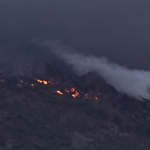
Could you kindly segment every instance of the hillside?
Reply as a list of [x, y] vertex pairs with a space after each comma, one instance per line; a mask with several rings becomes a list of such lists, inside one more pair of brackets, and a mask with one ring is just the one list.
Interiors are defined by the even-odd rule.
[[[134, 150], [149, 150], [150, 146], [150, 104], [147, 100], [142, 102], [131, 98], [126, 95], [118, 93], [117, 91], [103, 81], [92, 74], [89, 74], [78, 79], [73, 76], [69, 76], [65, 79], [67, 75], [61, 77], [58, 72], [53, 70], [53, 74], [56, 78], [54, 79], [59, 79], [56, 86], [41, 85], [40, 83], [33, 87], [30, 83], [33, 80], [23, 77], [29, 84], [25, 86], [16, 84], [21, 77], [11, 78], [5, 78], [2, 73], [1, 76], [5, 82], [1, 82], [0, 87], [0, 131], [0, 149], [3, 150], [48, 150], [46, 149], [55, 150], [127, 150], [125, 149]], [[71, 95], [58, 93], [53, 90], [59, 87], [62, 91], [62, 80], [72, 81], [68, 86], [74, 85], [83, 92], [80, 92], [81, 96], [76, 98]], [[93, 99], [90, 97], [85, 97], [81, 95], [83, 93], [88, 91], [92, 93], [92, 90], [101, 92], [98, 99]], [[49, 73], [49, 77], [53, 75]]]

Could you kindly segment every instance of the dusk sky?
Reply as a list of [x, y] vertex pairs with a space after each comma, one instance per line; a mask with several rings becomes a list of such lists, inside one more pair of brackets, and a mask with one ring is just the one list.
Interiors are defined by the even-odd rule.
[[150, 7], [150, 1], [146, 0], [74, 0], [26, 0], [0, 0], [0, 21], [1, 19], [0, 28], [0, 38], [1, 50], [3, 47], [3, 50], [0, 57], [8, 59], [6, 54], [11, 54], [18, 46], [17, 51], [22, 53], [23, 49], [23, 43], [26, 41], [30, 41], [35, 38], [43, 39], [56, 40], [61, 40], [68, 46], [72, 47], [77, 51], [95, 55], [100, 57], [103, 56], [110, 60], [125, 66], [140, 69], [150, 69], [150, 16], [149, 18], [150, 12], [149, 5]]

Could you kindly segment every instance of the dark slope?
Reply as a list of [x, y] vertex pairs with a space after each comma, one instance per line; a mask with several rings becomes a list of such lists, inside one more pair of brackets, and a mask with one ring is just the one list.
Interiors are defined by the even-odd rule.
[[13, 84], [5, 83], [0, 84], [0, 136], [0, 149], [8, 150], [12, 149], [13, 150], [45, 150], [49, 149], [54, 150], [101, 150], [150, 150], [150, 144], [150, 103], [148, 102], [141, 102], [119, 93], [114, 89], [108, 85], [101, 79], [99, 79], [91, 73], [90, 75], [84, 76], [77, 80], [75, 80], [75, 76], [69, 79], [80, 88], [87, 91], [91, 89], [96, 90], [101, 90], [102, 95], [100, 101], [96, 101], [85, 99], [76, 99], [52, 93], [51, 89], [40, 86], [33, 88], [29, 86], [25, 87], [19, 87]]

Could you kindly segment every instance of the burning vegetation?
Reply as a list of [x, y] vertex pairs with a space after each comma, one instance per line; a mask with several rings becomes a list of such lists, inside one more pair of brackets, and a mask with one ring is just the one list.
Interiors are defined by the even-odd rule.
[[[89, 94], [91, 93], [86, 93], [80, 89], [78, 88], [77, 88], [69, 83], [61, 81], [58, 81], [51, 77], [48, 77], [51, 79], [45, 79], [42, 77], [36, 77], [39, 75], [33, 75], [31, 72], [29, 75], [25, 75], [25, 73], [24, 72], [20, 72], [19, 74], [12, 75], [8, 77], [2, 72], [4, 71], [0, 71], [0, 82], [4, 83], [4, 82], [8, 83], [13, 82], [13, 84], [14, 84], [21, 88], [22, 87], [26, 86], [30, 86], [32, 88], [36, 88], [38, 86], [43, 86], [49, 88], [55, 93], [61, 95], [65, 95], [63, 94], [70, 96], [74, 98], [81, 98], [90, 99], [98, 101], [100, 98], [101, 94], [99, 93], [95, 93]], [[32, 71], [31, 67], [29, 70]]]
[[[18, 111], [16, 116], [21, 120], [17, 121], [19, 123], [18, 127], [21, 127], [20, 122], [24, 120], [22, 118], [28, 116], [24, 112], [28, 114], [30, 112], [29, 118], [25, 119], [25, 122], [23, 122], [23, 126], [29, 122], [31, 117], [37, 117], [33, 121], [33, 125], [28, 126], [33, 127], [29, 132], [35, 130], [39, 133], [39, 126], [41, 122], [43, 125], [41, 127], [41, 132], [44, 136], [46, 135], [42, 130], [45, 125], [44, 123], [48, 122], [46, 125], [46, 129], [51, 130], [47, 132], [49, 133], [56, 129], [57, 134], [57, 124], [60, 131], [60, 135], [62, 130], [66, 132], [68, 129], [68, 123], [72, 130], [80, 128], [79, 129], [80, 132], [82, 126], [83, 131], [87, 130], [88, 134], [90, 129], [94, 134], [96, 128], [98, 133], [100, 128], [103, 128], [107, 125], [112, 125], [113, 122], [115, 125], [114, 131], [121, 128], [126, 131], [130, 132], [138, 129], [143, 129], [143, 124], [138, 124], [139, 121], [144, 121], [145, 110], [149, 112], [150, 105], [145, 104], [138, 101], [134, 101], [125, 96], [115, 92], [114, 89], [109, 87], [109, 85], [98, 82], [93, 82], [90, 85], [88, 82], [91, 77], [92, 76], [80, 78], [77, 78], [77, 84], [75, 83], [76, 78], [74, 77], [69, 79], [69, 75], [61, 73], [56, 74], [51, 68], [47, 74], [43, 74], [33, 73], [33, 69], [28, 69], [31, 71], [28, 73], [22, 71], [17, 74], [7, 74], [0, 70], [0, 81], [1, 85], [7, 85], [1, 87], [8, 87], [5, 89], [12, 87], [15, 89], [17, 94], [13, 93], [15, 98], [12, 97], [11, 92], [7, 94], [7, 90], [4, 89], [6, 96], [6, 100], [4, 99], [1, 103], [2, 110], [4, 106], [9, 110], [12, 111], [14, 106]], [[66, 98], [64, 102], [55, 95], [60, 95], [60, 97], [66, 96], [64, 97], [73, 97], [71, 98]], [[146, 124], [145, 122], [144, 127], [145, 131], [149, 131], [149, 127], [150, 123]], [[8, 105], [9, 99], [7, 96], [11, 96], [10, 105]], [[43, 121], [43, 114], [46, 114], [45, 121]], [[15, 124], [13, 128], [11, 126], [11, 129], [17, 128], [16, 125], [16, 119]], [[60, 128], [60, 123], [62, 123], [64, 128]], [[70, 133], [70, 129], [66, 135], [67, 138]], [[24, 111], [22, 112], [23, 116], [20, 117], [20, 111]], [[69, 80], [63, 80], [65, 76]], [[12, 107], [12, 100], [15, 103]], [[140, 111], [143, 106], [144, 111]], [[36, 123], [37, 119], [39, 119], [39, 123]], [[38, 128], [33, 128], [37, 124]], [[106, 95], [107, 102], [102, 100], [105, 100]], [[18, 93], [23, 90], [22, 94]], [[2, 123], [6, 123], [5, 119]], [[41, 112], [41, 115], [36, 115]], [[99, 135], [103, 134], [100, 131]], [[11, 111], [9, 115], [13, 114]], [[98, 86], [98, 89], [94, 88]], [[35, 116], [33, 114], [35, 110]], [[149, 114], [147, 113], [147, 119]], [[113, 133], [119, 133], [118, 131]], [[77, 100], [84, 99], [81, 101]], [[144, 132], [141, 130], [140, 133]], [[50, 97], [52, 99], [49, 101]], [[53, 119], [55, 121], [50, 121]], [[56, 94], [52, 94], [52, 92]], [[3, 105], [6, 103], [7, 105]], [[95, 121], [93, 124], [93, 120]], [[134, 105], [137, 104], [137, 106]]]

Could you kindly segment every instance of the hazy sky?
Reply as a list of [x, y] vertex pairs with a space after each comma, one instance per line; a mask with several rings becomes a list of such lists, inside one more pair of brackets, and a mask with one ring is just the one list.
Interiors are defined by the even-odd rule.
[[[150, 0], [0, 0], [0, 42], [1, 46], [7, 51], [13, 51], [13, 48], [8, 48], [9, 46], [20, 45], [20, 40], [23, 41], [31, 40], [33, 38], [62, 40], [66, 45], [69, 45], [79, 51], [92, 54], [99, 56], [104, 56], [108, 58], [108, 59], [127, 66], [143, 69], [150, 69], [150, 16], [150, 10], [149, 8], [150, 4]], [[1, 52], [1, 57], [2, 57], [5, 52]], [[7, 50], [3, 47], [7, 46]], [[22, 50], [21, 46], [18, 50]]]

